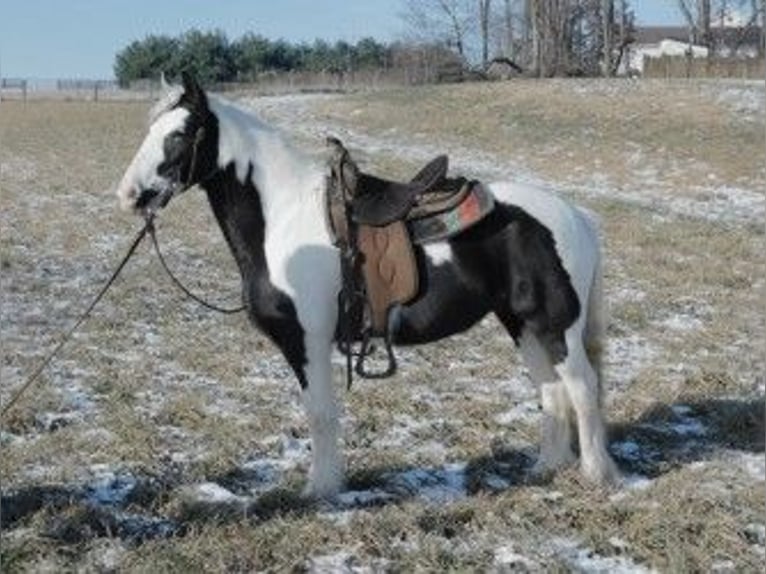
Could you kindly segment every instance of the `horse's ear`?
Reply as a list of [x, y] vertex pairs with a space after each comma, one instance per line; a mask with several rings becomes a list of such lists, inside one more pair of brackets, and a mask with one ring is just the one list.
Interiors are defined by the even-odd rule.
[[193, 75], [187, 71], [183, 71], [181, 74], [183, 89], [184, 87], [184, 99], [190, 103], [195, 108], [199, 110], [207, 109], [207, 98], [203, 90]]
[[170, 89], [170, 85], [167, 81], [164, 70], [162, 73], [161, 71], [160, 82], [161, 91], [166, 92]]

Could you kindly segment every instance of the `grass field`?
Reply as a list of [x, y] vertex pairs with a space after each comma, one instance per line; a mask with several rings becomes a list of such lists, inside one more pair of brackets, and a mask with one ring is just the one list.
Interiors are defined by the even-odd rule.
[[[402, 368], [394, 380], [357, 383], [344, 397], [344, 438], [351, 474], [348, 488], [336, 505], [310, 503], [300, 497], [310, 452], [297, 386], [275, 348], [239, 317], [216, 316], [181, 298], [165, 277], [145, 245], [94, 315], [46, 371], [42, 381], [2, 423], [0, 466], [3, 572], [76, 571], [110, 572], [271, 571], [354, 572], [402, 571], [761, 572], [766, 562], [766, 462], [764, 458], [764, 333], [765, 102], [763, 85], [678, 82], [525, 81], [521, 82], [398, 89], [354, 95], [239, 98], [319, 157], [326, 134], [340, 136], [371, 171], [405, 177], [431, 155], [448, 151], [454, 171], [482, 179], [518, 179], [546, 185], [595, 211], [603, 220], [609, 324], [606, 362], [607, 409], [612, 451], [627, 478], [626, 487], [611, 491], [594, 489], [570, 469], [541, 484], [525, 479], [536, 454], [539, 402], [511, 342], [492, 318], [453, 340], [399, 352]], [[126, 249], [140, 222], [118, 211], [112, 191], [146, 129], [146, 103], [4, 102], [0, 106], [0, 286], [2, 290], [2, 399], [6, 400], [93, 296]], [[201, 193], [190, 192], [164, 212], [158, 227], [171, 266], [199, 292], [222, 303], [238, 303], [238, 274]]]

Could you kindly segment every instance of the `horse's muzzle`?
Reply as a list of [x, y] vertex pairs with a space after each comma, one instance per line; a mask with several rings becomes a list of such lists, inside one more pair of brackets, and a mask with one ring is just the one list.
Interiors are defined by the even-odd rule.
[[141, 193], [136, 201], [134, 206], [135, 210], [145, 215], [157, 212], [166, 206], [174, 194], [174, 190], [168, 189], [161, 191], [154, 189], [144, 189]]

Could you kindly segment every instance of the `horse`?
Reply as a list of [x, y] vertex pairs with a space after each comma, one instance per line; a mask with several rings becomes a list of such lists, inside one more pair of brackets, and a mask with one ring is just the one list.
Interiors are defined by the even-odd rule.
[[[306, 495], [332, 499], [344, 485], [344, 461], [339, 445], [339, 405], [332, 381], [331, 356], [338, 326], [338, 296], [342, 283], [339, 253], [326, 226], [326, 169], [321, 160], [300, 150], [251, 111], [221, 97], [206, 93], [193, 76], [183, 73], [181, 85], [166, 86], [164, 96], [151, 108], [148, 132], [116, 189], [121, 207], [139, 214], [155, 213], [194, 185], [203, 189], [241, 274], [243, 303], [251, 323], [273, 341], [296, 376], [310, 429], [312, 456]], [[394, 345], [425, 344], [466, 330], [488, 314], [494, 313], [521, 353], [532, 379], [540, 386], [542, 408], [540, 454], [532, 471], [548, 473], [577, 462], [575, 451], [579, 447], [580, 470], [587, 479], [600, 484], [615, 484], [620, 474], [609, 453], [601, 404], [601, 348], [604, 332], [601, 244], [597, 219], [587, 211], [542, 188], [510, 182], [487, 184], [496, 202], [491, 214], [457, 236], [414, 249], [421, 282], [416, 298], [397, 309], [391, 335]]]

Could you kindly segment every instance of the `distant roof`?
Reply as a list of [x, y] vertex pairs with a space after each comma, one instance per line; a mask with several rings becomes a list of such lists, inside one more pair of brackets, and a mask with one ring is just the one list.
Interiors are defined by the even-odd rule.
[[[746, 27], [711, 27], [711, 34], [718, 44], [733, 46], [757, 46], [760, 41], [760, 27], [756, 26]], [[647, 26], [645, 27], [637, 27], [635, 33], [635, 43], [640, 44], [656, 44], [665, 39], [672, 39], [688, 43], [690, 36], [690, 29], [685, 26]]]
[[689, 28], [684, 26], [648, 26], [646, 27], [637, 27], [635, 33], [635, 42], [641, 44], [655, 44], [665, 39], [673, 39], [681, 41], [689, 41]]

